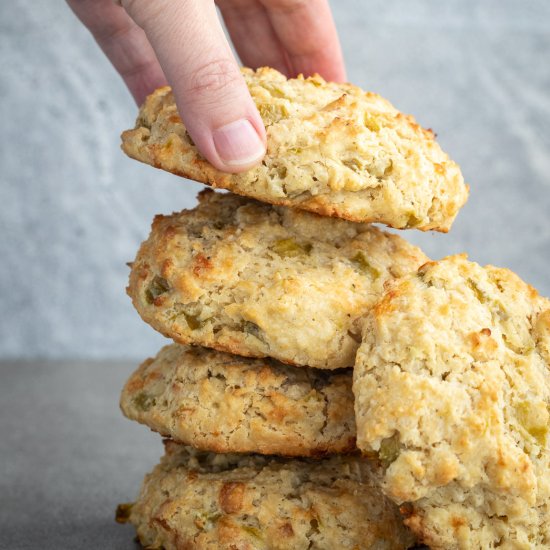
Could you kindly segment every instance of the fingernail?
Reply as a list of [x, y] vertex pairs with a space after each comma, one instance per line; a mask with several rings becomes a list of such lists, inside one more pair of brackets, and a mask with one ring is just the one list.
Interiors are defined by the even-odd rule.
[[213, 139], [215, 147], [219, 156], [223, 162], [230, 166], [244, 166], [260, 160], [265, 154], [265, 146], [252, 125], [246, 118], [232, 122], [213, 131]]

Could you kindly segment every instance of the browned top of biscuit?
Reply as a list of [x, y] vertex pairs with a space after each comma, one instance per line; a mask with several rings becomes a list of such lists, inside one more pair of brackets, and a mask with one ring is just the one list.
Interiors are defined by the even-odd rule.
[[273, 69], [264, 68], [254, 71], [243, 69], [243, 75], [267, 129], [267, 154], [261, 164], [241, 174], [228, 174], [215, 169], [198, 153], [179, 116], [170, 88], [161, 88], [148, 97], [141, 109], [134, 129], [123, 132], [122, 148], [130, 157], [185, 177], [269, 203], [294, 207], [359, 222], [380, 222], [396, 228], [448, 231], [458, 211], [467, 199], [468, 191], [459, 168], [441, 149], [434, 139], [433, 133], [420, 127], [411, 116], [403, 115], [384, 99], [350, 84], [327, 83], [320, 77], [288, 79]]
[[204, 348], [173, 344], [162, 349], [155, 358], [145, 361], [128, 380], [121, 395], [121, 406], [125, 416], [145, 424], [165, 436], [203, 450], [218, 452], [249, 452], [290, 456], [317, 456], [355, 450], [355, 423], [351, 385], [351, 370], [330, 371], [307, 368], [298, 369], [267, 359], [249, 359]]
[[414, 539], [403, 525], [398, 509], [376, 489], [371, 465], [361, 458], [336, 456], [318, 461], [292, 459], [283, 460], [255, 455], [232, 455], [201, 453], [187, 447], [170, 444], [162, 461], [146, 478], [139, 497], [130, 514], [130, 520], [136, 527], [141, 543], [148, 548], [164, 548], [168, 550], [242, 549], [287, 550], [314, 548], [320, 550], [406, 550]]
[[136, 308], [144, 320], [164, 334], [180, 343], [200, 345], [250, 357], [271, 357], [286, 363], [329, 369], [353, 366], [360, 336], [359, 319], [380, 295], [387, 280], [412, 271], [428, 259], [421, 251], [398, 236], [384, 232], [367, 224], [358, 224], [283, 207], [276, 207], [227, 193], [210, 192], [201, 192], [199, 205], [194, 209], [167, 216], [156, 216], [149, 239], [143, 243], [132, 266], [128, 291]]
[[383, 488], [396, 502], [412, 502], [409, 523], [432, 548], [547, 548], [550, 540], [550, 302], [510, 271], [470, 262], [462, 255], [423, 265], [418, 271], [388, 285], [387, 293], [367, 315], [354, 373], [358, 446], [368, 453], [376, 452], [387, 463]]

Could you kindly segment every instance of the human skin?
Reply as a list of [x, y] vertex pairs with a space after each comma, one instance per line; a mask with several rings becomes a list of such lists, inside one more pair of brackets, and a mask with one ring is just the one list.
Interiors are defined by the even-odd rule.
[[266, 135], [262, 120], [251, 98], [218, 16], [216, 5], [221, 13], [234, 46], [243, 64], [255, 68], [266, 65], [277, 69], [290, 77], [301, 73], [308, 75], [317, 72], [327, 80], [338, 81], [346, 80], [342, 55], [328, 0], [186, 0], [67, 0], [70, 7], [89, 30], [120, 75], [138, 104], [157, 87], [168, 84], [172, 86], [179, 113], [192, 139], [205, 158], [218, 169], [234, 173], [241, 172], [260, 162], [265, 153]]

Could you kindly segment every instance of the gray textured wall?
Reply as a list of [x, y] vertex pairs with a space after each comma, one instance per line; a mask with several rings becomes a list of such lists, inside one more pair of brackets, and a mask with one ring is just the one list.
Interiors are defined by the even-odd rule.
[[[128, 262], [147, 233], [153, 214], [191, 206], [199, 186], [126, 159], [118, 147], [120, 131], [131, 125], [137, 111], [119, 78], [89, 36], [61, 0], [0, 2], [0, 103], [3, 138], [0, 154], [0, 357], [125, 357], [138, 359], [155, 352], [164, 340], [141, 322], [124, 293]], [[465, 250], [476, 261], [510, 267], [545, 294], [550, 295], [550, 8], [548, 0], [333, 0], [351, 81], [384, 95], [405, 112], [413, 113], [423, 125], [436, 129], [442, 146], [461, 164], [472, 196], [449, 235], [405, 233], [434, 257]]]

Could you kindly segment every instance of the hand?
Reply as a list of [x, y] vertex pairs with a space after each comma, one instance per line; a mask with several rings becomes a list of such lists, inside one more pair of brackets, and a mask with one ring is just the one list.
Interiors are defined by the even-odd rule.
[[[121, 75], [138, 104], [157, 87], [171, 83], [179, 112], [193, 141], [204, 156], [218, 169], [235, 173], [245, 170], [258, 163], [265, 154], [265, 129], [223, 32], [213, 0], [122, 0], [119, 5], [112, 0], [67, 0], [71, 8], [91, 32], [104, 52]], [[327, 0], [218, 0], [217, 4], [242, 62], [253, 68], [265, 65], [275, 68], [289, 76], [318, 72], [328, 80], [343, 81], [345, 74], [340, 46]]]

